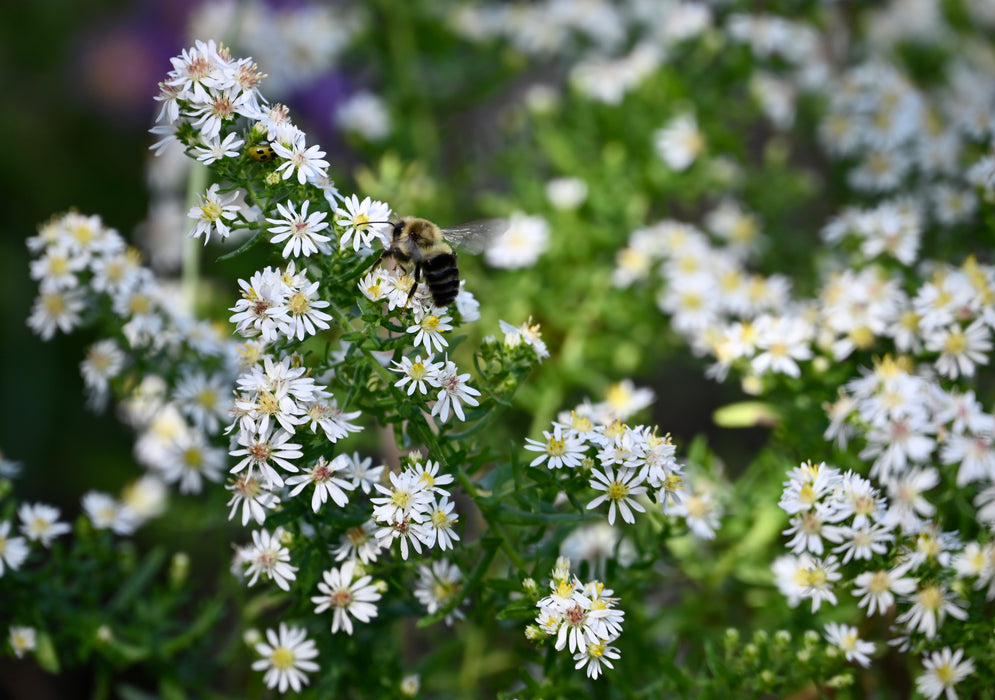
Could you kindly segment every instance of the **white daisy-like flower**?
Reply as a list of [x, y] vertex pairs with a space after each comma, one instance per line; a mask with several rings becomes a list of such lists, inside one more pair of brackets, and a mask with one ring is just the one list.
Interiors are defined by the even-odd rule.
[[647, 488], [643, 485], [644, 479], [642, 470], [622, 468], [616, 472], [611, 466], [604, 466], [600, 469], [596, 468], [592, 469], [590, 485], [594, 490], [604, 492], [592, 500], [587, 506], [589, 510], [598, 507], [606, 500], [610, 502], [608, 521], [610, 525], [614, 525], [616, 509], [620, 512], [623, 520], [630, 524], [635, 524], [635, 517], [632, 511], [645, 512], [645, 508], [635, 498], [646, 493]]
[[390, 115], [382, 98], [367, 91], [360, 91], [350, 96], [336, 109], [335, 120], [339, 127], [346, 131], [353, 132], [370, 141], [379, 141], [389, 135], [391, 126]]
[[232, 496], [226, 505], [231, 507], [228, 518], [229, 520], [233, 519], [240, 505], [242, 506], [242, 516], [241, 521], [243, 526], [247, 525], [250, 519], [261, 525], [265, 522], [267, 510], [275, 510], [282, 500], [278, 496], [265, 489], [258, 478], [243, 473], [237, 479], [233, 479], [225, 488], [232, 492]]
[[352, 482], [366, 494], [369, 495], [375, 484], [379, 483], [386, 466], [382, 464], [375, 467], [372, 466], [372, 457], [360, 458], [358, 453], [353, 453], [350, 457], [346, 470]]
[[23, 537], [9, 537], [10, 522], [0, 522], [0, 577], [2, 577], [7, 567], [8, 569], [15, 571], [21, 567], [29, 552], [29, 548]]
[[68, 334], [81, 323], [83, 311], [86, 307], [86, 301], [81, 290], [77, 289], [41, 292], [34, 302], [27, 324], [42, 340], [47, 341], [54, 337], [56, 330]]
[[238, 444], [242, 447], [229, 451], [230, 456], [243, 457], [230, 471], [234, 474], [246, 469], [246, 476], [253, 476], [257, 469], [267, 487], [281, 486], [285, 483], [278, 471], [274, 468], [274, 464], [287, 471], [295, 473], [300, 470], [289, 460], [302, 457], [301, 444], [288, 442], [294, 435], [282, 429], [273, 430], [273, 425], [265, 433], [253, 433], [241, 432], [238, 437]]
[[[428, 614], [432, 615], [450, 604], [454, 598], [461, 593], [462, 573], [458, 566], [444, 558], [433, 562], [431, 566], [425, 565], [419, 566], [418, 571], [419, 578], [415, 584], [414, 592], [415, 596], [426, 609]], [[464, 619], [464, 613], [457, 608], [448, 613], [443, 620], [450, 627], [456, 619]]]
[[548, 247], [550, 234], [550, 224], [540, 216], [530, 216], [518, 211], [509, 216], [507, 228], [489, 241], [485, 253], [485, 261], [491, 267], [507, 269], [516, 269], [532, 266]]
[[372, 563], [378, 559], [381, 548], [375, 534], [377, 527], [376, 523], [371, 519], [358, 526], [348, 528], [341, 538], [338, 547], [333, 550], [336, 561], [351, 560], [357, 559], [364, 564]]
[[227, 195], [219, 194], [219, 184], [213, 183], [205, 194], [201, 196], [201, 204], [190, 209], [188, 213], [189, 218], [196, 220], [196, 226], [187, 234], [192, 238], [199, 238], [203, 235], [205, 246], [209, 241], [212, 233], [216, 231], [221, 240], [227, 239], [231, 232], [230, 223], [237, 218], [240, 207], [234, 203], [238, 195], [234, 192]]
[[319, 280], [308, 285], [292, 291], [287, 298], [286, 303], [288, 320], [285, 328], [285, 332], [288, 338], [296, 338], [300, 341], [306, 337], [317, 334], [318, 330], [327, 330], [330, 326], [331, 315], [321, 310], [329, 306], [330, 302], [319, 298]]
[[587, 678], [597, 679], [603, 671], [603, 667], [613, 669], [614, 667], [610, 660], [620, 658], [620, 653], [618, 648], [609, 644], [616, 638], [605, 640], [599, 640], [587, 643], [573, 655], [576, 670], [586, 667]]
[[265, 530], [257, 530], [252, 533], [252, 545], [248, 547], [243, 555], [248, 564], [245, 574], [249, 576], [248, 586], [254, 585], [260, 576], [273, 580], [277, 586], [286, 591], [290, 589], [289, 582], [295, 580], [297, 568], [290, 564], [290, 550], [281, 542], [284, 532], [282, 528], [277, 528], [272, 534]]
[[266, 219], [267, 223], [274, 224], [268, 229], [273, 235], [271, 241], [274, 245], [286, 241], [282, 254], [284, 258], [303, 256], [306, 257], [318, 253], [321, 247], [330, 240], [329, 236], [319, 233], [329, 227], [329, 223], [325, 220], [327, 213], [318, 210], [308, 215], [309, 200], [304, 200], [299, 214], [296, 210], [295, 205], [292, 201], [286, 207], [282, 204], [277, 203], [277, 210], [282, 218]]
[[449, 501], [449, 497], [445, 496], [439, 501], [428, 508], [428, 516], [425, 522], [425, 544], [429, 547], [434, 547], [437, 541], [440, 550], [454, 549], [454, 542], [460, 541], [459, 535], [452, 529], [458, 521], [458, 515], [454, 515], [455, 503]]
[[531, 462], [529, 466], [536, 466], [548, 460], [547, 469], [559, 469], [563, 467], [573, 468], [580, 465], [587, 450], [587, 445], [571, 430], [567, 430], [565, 435], [563, 429], [559, 424], [555, 424], [553, 432], [542, 431], [546, 441], [542, 442], [526, 438], [525, 450], [542, 453]]
[[865, 668], [869, 667], [871, 661], [869, 655], [875, 652], [875, 643], [859, 639], [857, 627], [830, 622], [825, 625], [825, 639], [842, 651], [847, 661], [854, 661]]
[[18, 658], [23, 658], [24, 654], [36, 650], [37, 636], [35, 628], [26, 626], [11, 626], [9, 630], [9, 634], [8, 638], [10, 646], [14, 654]]
[[298, 183], [302, 185], [310, 180], [314, 181], [321, 178], [327, 178], [327, 169], [330, 163], [322, 158], [325, 154], [318, 145], [307, 147], [304, 140], [301, 139], [290, 148], [278, 141], [272, 141], [271, 146], [280, 158], [285, 160], [274, 172], [282, 172], [282, 179], [289, 179], [296, 170]]
[[963, 648], [952, 651], [949, 647], [945, 647], [940, 651], [925, 654], [923, 658], [924, 674], [916, 679], [916, 686], [918, 691], [931, 700], [935, 700], [945, 693], [947, 700], [955, 700], [958, 696], [953, 687], [976, 671], [975, 663], [970, 657], [964, 658]]
[[961, 620], [966, 619], [968, 615], [967, 611], [959, 605], [948, 589], [944, 585], [933, 583], [925, 583], [912, 595], [906, 596], [915, 603], [910, 609], [896, 618], [897, 623], [906, 625], [906, 630], [922, 632], [929, 639], [935, 637], [947, 614]]
[[224, 158], [234, 158], [239, 156], [244, 142], [235, 132], [228, 134], [222, 142], [217, 136], [206, 139], [204, 145], [195, 147], [193, 152], [197, 160], [204, 163], [206, 166]]
[[476, 406], [480, 405], [476, 398], [481, 392], [465, 383], [470, 377], [469, 373], [459, 374], [456, 364], [448, 360], [435, 378], [440, 389], [436, 402], [432, 409], [431, 415], [438, 415], [442, 422], [447, 422], [450, 410], [462, 421], [466, 421], [462, 405]]
[[705, 149], [706, 145], [705, 137], [699, 129], [695, 117], [689, 114], [683, 114], [674, 118], [654, 134], [654, 141], [657, 152], [661, 159], [673, 170], [682, 171], [688, 168]]
[[416, 390], [423, 395], [427, 395], [429, 386], [439, 387], [438, 378], [443, 366], [441, 363], [433, 362], [430, 354], [423, 362], [419, 354], [413, 360], [403, 355], [400, 361], [393, 361], [392, 371], [401, 373], [405, 375], [393, 385], [398, 388], [403, 388], [407, 385], [407, 395], [411, 396]]
[[357, 565], [355, 561], [348, 561], [339, 568], [333, 568], [323, 573], [323, 581], [318, 583], [318, 590], [322, 595], [314, 596], [310, 599], [316, 605], [315, 613], [319, 614], [329, 608], [333, 609], [332, 635], [341, 629], [351, 636], [353, 632], [352, 616], [364, 624], [379, 614], [375, 603], [382, 597], [370, 575], [357, 576]]
[[356, 489], [356, 485], [343, 476], [343, 472], [348, 468], [349, 460], [345, 455], [338, 455], [329, 463], [323, 456], [318, 459], [308, 473], [291, 477], [286, 480], [287, 486], [293, 487], [289, 495], [293, 497], [301, 493], [308, 484], [314, 484], [314, 491], [312, 496], [311, 505], [314, 512], [318, 512], [325, 503], [330, 499], [340, 507], [348, 505], [348, 496], [344, 491]]
[[21, 532], [31, 541], [40, 542], [44, 547], [49, 547], [53, 539], [69, 532], [73, 529], [67, 524], [58, 521], [60, 513], [58, 509], [52, 506], [40, 503], [34, 505], [23, 502], [18, 510], [18, 515], [21, 521]]
[[935, 362], [936, 370], [942, 375], [955, 380], [960, 376], [969, 377], [974, 376], [976, 365], [988, 365], [988, 354], [992, 349], [991, 332], [982, 319], [977, 319], [964, 329], [957, 324], [931, 331], [925, 336], [925, 346], [927, 350], [941, 353]]
[[119, 535], [127, 536], [134, 533], [140, 523], [137, 517], [119, 501], [107, 494], [95, 491], [90, 491], [81, 498], [82, 508], [96, 529], [109, 529]]
[[373, 248], [373, 240], [379, 239], [385, 243], [390, 239], [390, 232], [393, 226], [389, 221], [391, 210], [387, 204], [367, 197], [360, 201], [357, 195], [352, 195], [342, 200], [343, 206], [335, 210], [335, 223], [344, 229], [339, 242], [340, 248], [345, 249], [351, 245], [357, 253], [361, 247]]
[[317, 672], [321, 667], [312, 660], [320, 655], [314, 641], [307, 638], [306, 630], [281, 623], [278, 632], [272, 629], [266, 631], [266, 642], [261, 642], [255, 645], [255, 651], [263, 657], [252, 664], [253, 670], [265, 671], [264, 682], [269, 689], [277, 689], [279, 693], [284, 693], [289, 689], [300, 693], [302, 686], [308, 684], [307, 672]]
[[417, 322], [406, 329], [407, 333], [415, 335], [414, 346], [422, 345], [427, 353], [442, 352], [448, 345], [448, 340], [443, 336], [443, 332], [454, 329], [451, 324], [452, 318], [448, 315], [439, 316], [433, 313], [429, 313], [422, 316]]

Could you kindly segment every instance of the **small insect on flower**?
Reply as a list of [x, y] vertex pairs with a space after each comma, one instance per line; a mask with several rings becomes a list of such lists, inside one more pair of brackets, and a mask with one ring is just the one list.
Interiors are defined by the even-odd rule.
[[500, 232], [503, 221], [497, 220], [487, 220], [468, 224], [463, 226], [444, 229], [424, 218], [406, 217], [394, 223], [391, 244], [382, 254], [376, 265], [381, 265], [385, 258], [392, 258], [397, 266], [413, 276], [414, 282], [408, 295], [409, 303], [423, 279], [437, 307], [449, 306], [455, 301], [460, 289], [460, 280], [456, 253], [449, 243], [457, 244], [472, 253], [479, 253], [483, 248], [483, 242], [493, 233]]
[[251, 159], [258, 162], [268, 162], [275, 159], [276, 153], [272, 146], [267, 142], [256, 144], [248, 146], [245, 151], [247, 156]]

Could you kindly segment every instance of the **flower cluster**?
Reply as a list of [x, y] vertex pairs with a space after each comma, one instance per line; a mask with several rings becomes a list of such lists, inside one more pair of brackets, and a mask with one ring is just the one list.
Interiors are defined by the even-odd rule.
[[460, 538], [454, 529], [459, 517], [454, 514], [455, 504], [451, 500], [451, 494], [443, 486], [453, 483], [453, 475], [440, 473], [440, 463], [429, 460], [423, 464], [419, 461], [413, 461], [400, 472], [391, 472], [390, 485], [374, 484], [375, 488], [383, 495], [372, 498], [373, 509], [372, 518], [378, 527], [375, 536], [381, 548], [390, 549], [395, 541], [399, 542], [402, 559], [408, 559], [410, 547], [420, 554], [424, 545], [429, 548], [437, 546], [442, 550], [451, 549]]
[[[790, 526], [785, 532], [792, 553], [778, 558], [773, 566], [777, 584], [792, 606], [811, 599], [813, 612], [824, 602], [837, 606], [837, 588], [850, 588], [865, 616], [888, 615], [897, 610], [891, 643], [907, 647], [912, 643], [929, 645], [958, 636], [944, 629], [950, 619], [966, 621], [970, 600], [963, 598], [969, 583], [989, 601], [995, 596], [995, 545], [961, 541], [957, 533], [940, 531], [938, 524], [929, 519], [937, 510], [922, 494], [937, 485], [936, 474], [917, 471], [885, 496], [867, 479], [850, 471], [844, 473], [828, 465], [807, 463], [791, 471], [779, 505], [791, 516]], [[858, 640], [854, 627], [838, 626], [827, 629], [827, 636], [862, 665], [868, 666], [874, 644]]]
[[575, 669], [586, 668], [588, 678], [598, 678], [604, 667], [613, 668], [611, 661], [621, 657], [618, 648], [612, 645], [621, 635], [624, 612], [617, 607], [619, 600], [601, 581], [594, 580], [584, 583], [572, 572], [569, 559], [559, 557], [551, 574], [549, 586], [550, 593], [536, 602], [539, 612], [535, 619], [535, 626], [529, 628], [528, 633], [531, 639], [555, 638], [555, 650], [568, 649], [576, 664]]
[[652, 401], [652, 392], [634, 389], [628, 381], [609, 390], [609, 400], [599, 404], [584, 403], [569, 413], [561, 414], [548, 431], [543, 431], [544, 440], [526, 439], [526, 450], [539, 453], [529, 465], [533, 467], [545, 464], [548, 469], [589, 472], [589, 487], [599, 494], [587, 504], [589, 510], [608, 504], [608, 523], [613, 526], [617, 515], [628, 524], [636, 523], [635, 513], [643, 513], [651, 499], [662, 514], [683, 518], [695, 536], [711, 540], [720, 524], [721, 509], [714, 487], [702, 478], [693, 479], [690, 488], [682, 465], [677, 460], [676, 449], [669, 435], [658, 437], [656, 429], [645, 425], [629, 426], [622, 420]]
[[[176, 484], [181, 493], [200, 493], [205, 481], [220, 482], [226, 452], [212, 443], [229, 414], [231, 383], [235, 375], [234, 344], [224, 339], [211, 324], [196, 320], [174, 301], [152, 271], [141, 265], [137, 251], [128, 248], [120, 234], [104, 225], [98, 217], [70, 213], [49, 220], [27, 244], [37, 258], [32, 264], [32, 276], [38, 281], [40, 294], [28, 323], [43, 339], [50, 339], [57, 329], [67, 333], [84, 324], [102, 323], [113, 336], [92, 343], [80, 367], [90, 406], [102, 410], [114, 392], [122, 399], [121, 416], [136, 431], [135, 458], [150, 471], [149, 477], [126, 489], [123, 505], [107, 494], [93, 492], [84, 499], [84, 507], [98, 527], [108, 527], [120, 534], [131, 534], [142, 522], [162, 512], [165, 495], [156, 483]], [[148, 367], [149, 359], [166, 357], [168, 362], [157, 371], [139, 373], [137, 367]], [[199, 357], [196, 367], [189, 359]]]

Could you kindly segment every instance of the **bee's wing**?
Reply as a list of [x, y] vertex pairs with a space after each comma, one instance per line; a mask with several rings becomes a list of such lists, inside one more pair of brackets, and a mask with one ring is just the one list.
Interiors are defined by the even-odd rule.
[[486, 248], [489, 241], [506, 230], [509, 224], [508, 220], [498, 218], [473, 221], [462, 225], [442, 229], [443, 234], [448, 241], [461, 249], [473, 254], [479, 254]]

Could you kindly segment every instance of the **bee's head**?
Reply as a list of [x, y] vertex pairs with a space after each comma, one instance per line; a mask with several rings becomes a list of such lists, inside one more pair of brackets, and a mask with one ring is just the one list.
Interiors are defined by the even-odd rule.
[[393, 228], [393, 240], [397, 241], [401, 236], [405, 227], [405, 220], [402, 219], [394, 223]]

